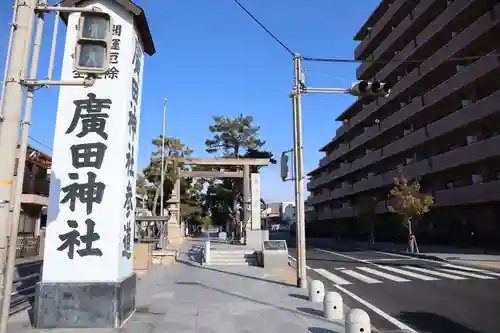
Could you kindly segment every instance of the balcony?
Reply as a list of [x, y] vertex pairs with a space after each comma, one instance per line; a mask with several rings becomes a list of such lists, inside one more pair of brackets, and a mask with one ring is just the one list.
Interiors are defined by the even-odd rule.
[[[376, 131], [376, 125], [367, 131], [354, 139], [346, 153], [368, 142], [379, 135], [409, 119], [418, 113], [425, 112], [447, 98], [452, 98], [461, 91], [473, 85], [479, 80], [496, 75], [500, 68], [500, 58], [488, 56], [481, 58], [457, 73], [431, 90], [421, 97], [414, 98], [410, 103], [383, 120], [380, 124], [380, 131]], [[471, 122], [471, 119], [477, 120], [483, 118], [487, 115], [497, 112], [500, 101], [499, 92], [497, 92], [467, 107], [466, 109], [473, 108], [474, 110], [464, 112], [460, 110], [434, 123], [428, 125], [428, 134], [431, 139], [457, 128], [459, 124], [464, 125]], [[394, 152], [390, 153], [391, 149], [386, 146], [384, 150], [384, 157], [392, 156]], [[405, 142], [402, 147], [393, 149], [400, 151], [406, 148], [414, 147], [416, 143], [408, 146]], [[393, 146], [397, 146], [401, 145], [401, 139], [389, 144]]]
[[[416, 37], [414, 41], [407, 44], [405, 48], [398, 53], [398, 59], [405, 60], [413, 59], [416, 56], [420, 55], [420, 51], [425, 49], [433, 38], [442, 31], [450, 26], [451, 23], [460, 18], [462, 14], [470, 15], [470, 11], [468, 9], [480, 1], [474, 0], [455, 0], [446, 8], [444, 12], [433, 21]], [[404, 64], [403, 62], [390, 62], [382, 69], [377, 74], [377, 78], [382, 81], [384, 81]]]
[[316, 211], [307, 211], [309, 212], [305, 212], [305, 216], [306, 220], [307, 223], [312, 222], [318, 220], [318, 215]]
[[391, 157], [408, 149], [416, 146], [423, 143], [427, 140], [426, 128], [421, 128], [409, 134], [404, 136], [397, 140], [383, 147], [382, 148], [382, 154], [383, 158]]
[[489, 202], [496, 202], [500, 201], [500, 196], [497, 194], [500, 193], [500, 180], [482, 183], [442, 190], [435, 191], [434, 196], [436, 206], [449, 206], [471, 204]]
[[[395, 44], [399, 42], [404, 41], [405, 44], [422, 29], [435, 17], [430, 14], [434, 12], [439, 13], [443, 8], [445, 4], [440, 0], [426, 0], [420, 2], [410, 14], [385, 38], [373, 52], [373, 59], [375, 60], [387, 57], [387, 52], [393, 51]], [[366, 79], [371, 77], [381, 64], [373, 62], [365, 62], [356, 70], [357, 77], [361, 79]]]
[[356, 171], [361, 169], [373, 163], [378, 160], [382, 157], [382, 150], [380, 149], [376, 149], [378, 150], [371, 151], [366, 154], [362, 157], [352, 162], [352, 171]]
[[[436, 69], [448, 59], [454, 56], [468, 47], [472, 43], [481, 37], [488, 37], [494, 28], [500, 26], [500, 15], [495, 16], [488, 12], [459, 34], [447, 44], [437, 51], [434, 55], [430, 57], [400, 81], [395, 84], [390, 94], [389, 98], [380, 99], [371, 103], [370, 105], [357, 115], [356, 123], [360, 123], [374, 112], [389, 103], [397, 99], [399, 95], [406, 91], [417, 82]], [[500, 14], [500, 4], [493, 9]], [[351, 128], [355, 125], [351, 119]], [[363, 112], [366, 110], [372, 112]]]
[[464, 164], [468, 164], [480, 161], [500, 155], [499, 146], [500, 148], [500, 136], [495, 136], [481, 141], [477, 141], [473, 143], [444, 153], [433, 157], [429, 160], [432, 167], [432, 172], [437, 172], [442, 171]]
[[346, 185], [343, 187], [337, 188], [331, 191], [330, 195], [328, 199], [331, 200], [338, 198], [347, 196], [351, 194], [352, 192], [352, 185]]
[[396, 0], [389, 6], [384, 14], [376, 23], [369, 33], [363, 40], [356, 48], [354, 53], [356, 59], [361, 59], [366, 58], [369, 53], [385, 38], [387, 37], [387, 34], [381, 33], [385, 30], [386, 32], [388, 26], [392, 26], [399, 23], [397, 19], [401, 17], [401, 12], [405, 11], [409, 11], [405, 4], [406, 0]]
[[351, 217], [355, 216], [355, 208], [353, 207], [345, 207], [343, 208], [333, 209], [329, 208], [324, 211], [319, 217], [320, 220], [326, 220], [340, 218], [344, 218]]
[[391, 170], [381, 175], [371, 177], [354, 183], [350, 192], [344, 194], [340, 191], [336, 192], [334, 197], [333, 191], [330, 200], [336, 199], [345, 196], [385, 186], [391, 185], [394, 178], [402, 174], [408, 178], [412, 179], [429, 174], [443, 171], [465, 164], [471, 164], [492, 157], [500, 155], [498, 148], [500, 145], [500, 135], [483, 140], [475, 142], [469, 145], [462, 147], [434, 156], [429, 159], [424, 159], [404, 166], [400, 169]]
[[382, 186], [384, 180], [382, 175], [375, 175], [359, 181], [353, 184], [353, 193], [357, 193], [366, 191], [372, 188], [376, 188]]
[[369, 104], [364, 106], [356, 115], [349, 120], [350, 126], [352, 129], [363, 121], [377, 109], [378, 109], [379, 105], [379, 100], [375, 100]]

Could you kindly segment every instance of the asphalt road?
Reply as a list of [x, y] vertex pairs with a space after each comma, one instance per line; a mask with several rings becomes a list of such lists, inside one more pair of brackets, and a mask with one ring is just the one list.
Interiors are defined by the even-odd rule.
[[[456, 266], [448, 266], [444, 263], [379, 252], [338, 247], [321, 248], [309, 247], [306, 254], [308, 270], [308, 274], [311, 278], [323, 280], [326, 290], [338, 291], [343, 297], [345, 304], [350, 308], [361, 308], [369, 313], [373, 325], [379, 332], [407, 332], [403, 329], [410, 329], [408, 333], [496, 333], [500, 332], [500, 274], [496, 272], [478, 272], [471, 268]], [[296, 258], [296, 248], [289, 248], [290, 255]]]

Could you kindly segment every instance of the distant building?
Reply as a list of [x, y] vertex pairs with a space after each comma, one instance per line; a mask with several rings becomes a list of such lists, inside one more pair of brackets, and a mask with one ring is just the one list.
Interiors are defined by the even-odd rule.
[[[23, 187], [23, 193], [21, 197], [21, 211], [19, 225], [19, 235], [33, 235], [38, 236], [41, 228], [46, 226], [48, 199], [49, 194], [51, 165], [52, 160], [50, 156], [30, 146], [27, 149]], [[17, 168], [17, 160], [16, 162], [16, 170]]]
[[[28, 145], [25, 167], [23, 186], [21, 201], [21, 209], [19, 219], [19, 226], [16, 250], [16, 258], [35, 257], [41, 254], [40, 249], [43, 249], [43, 244], [44, 237], [41, 231], [47, 224], [47, 212], [51, 167], [52, 160], [50, 156]], [[18, 162], [18, 158], [16, 162], [14, 176], [16, 176]]]
[[292, 224], [296, 222], [296, 213], [295, 202], [284, 202], [284, 201], [280, 203], [280, 213], [281, 219], [289, 224]]

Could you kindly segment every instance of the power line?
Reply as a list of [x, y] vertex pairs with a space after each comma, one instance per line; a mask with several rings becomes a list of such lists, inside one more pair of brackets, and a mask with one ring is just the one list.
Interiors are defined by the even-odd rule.
[[[420, 59], [416, 60], [402, 59], [378, 60], [370, 60], [366, 59], [362, 60], [355, 59], [339, 58], [328, 58], [306, 57], [302, 57], [302, 60], [306, 61], [317, 62], [345, 63], [377, 63], [381, 64], [398, 63], [420, 63], [424, 62], [429, 59]], [[250, 12], [237, 0], [233, 0], [237, 5], [278, 43], [288, 52], [289, 52], [292, 56], [296, 54], [288, 47], [267, 28]], [[446, 59], [445, 61], [453, 61], [457, 62], [462, 61], [471, 61], [480, 59], [484, 57], [500, 57], [500, 54], [496, 53], [491, 53], [484, 55], [477, 56], [473, 56], [455, 57]]]
[[51, 148], [42, 142], [36, 139], [31, 136], [29, 136], [29, 140], [30, 139], [35, 142], [47, 149], [51, 152], [52, 152], [52, 148]]
[[295, 53], [291, 51], [292, 50], [288, 47], [278, 38], [268, 29], [252, 14], [237, 0], [233, 0], [246, 14], [264, 30], [278, 43], [289, 53], [293, 56]]
[[[323, 62], [344, 63], [379, 63], [383, 64], [394, 63], [398, 62], [399, 63], [421, 63], [429, 59], [407, 60], [402, 59], [380, 60], [360, 60], [354, 59], [332, 58], [321, 58], [305, 57], [301, 57], [305, 61]], [[456, 57], [445, 59], [445, 61], [461, 61], [476, 60], [480, 59], [484, 57], [500, 57], [500, 54], [485, 54], [487, 55], [473, 56]]]

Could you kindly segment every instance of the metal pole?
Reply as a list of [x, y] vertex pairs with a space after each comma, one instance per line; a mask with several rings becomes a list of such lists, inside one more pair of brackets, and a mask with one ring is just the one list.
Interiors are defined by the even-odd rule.
[[296, 152], [298, 151], [297, 147], [296, 114], [296, 101], [295, 92], [291, 96], [292, 101], [293, 129], [293, 150], [292, 148], [293, 156], [293, 175], [295, 195], [295, 210], [296, 222], [295, 226], [296, 242], [296, 267], [297, 287], [301, 288], [302, 275], [300, 262], [301, 258], [300, 256], [301, 250], [300, 245], [301, 247], [300, 236], [298, 218], [299, 200], [299, 193], [297, 177], [298, 169]]
[[162, 129], [162, 135], [161, 156], [161, 171], [160, 192], [160, 216], [164, 216], [164, 183], [165, 163], [165, 155], [164, 157], [165, 149], [165, 142], [166, 120], [166, 106], [167, 98], [164, 98], [163, 114]]
[[[4, 276], [9, 227], [7, 223], [11, 207], [10, 203], [12, 198], [14, 171], [17, 154], [17, 149], [19, 137], [19, 125], [21, 121], [24, 88], [20, 80], [24, 79], [27, 68], [28, 57], [30, 53], [31, 41], [33, 27], [35, 0], [25, 0], [18, 3], [16, 9], [16, 21], [12, 23], [17, 26], [13, 34], [11, 51], [8, 71], [3, 100], [3, 115], [4, 119], [0, 131], [0, 151], [2, 155], [2, 163], [0, 163], [0, 272], [0, 283], [3, 288], [2, 294], [5, 298], [5, 276]], [[2, 322], [0, 323], [4, 333], [7, 323]], [[8, 307], [5, 311], [9, 311]]]
[[57, 42], [58, 27], [60, 19], [60, 12], [56, 12], [54, 23], [52, 41], [50, 54], [49, 61], [47, 80], [52, 80], [53, 69], [56, 50]]
[[[22, 130], [17, 169], [16, 178], [14, 186], [14, 195], [10, 207], [11, 212], [6, 224], [11, 226], [9, 240], [10, 238], [7, 257], [7, 266], [5, 279], [4, 296], [2, 304], [2, 311], [0, 319], [0, 332], [5, 333], [7, 330], [7, 325], [10, 309], [10, 304], [13, 280], [14, 279], [16, 255], [17, 235], [18, 234], [22, 192], [28, 143], [28, 137], [31, 121], [32, 108], [34, 96], [34, 87], [29, 87], [27, 94], [23, 122], [21, 126]], [[39, 59], [40, 50], [43, 33], [44, 19], [44, 13], [39, 13], [36, 27], [36, 31], [29, 77], [33, 79], [36, 77]]]
[[14, 31], [15, 31], [16, 27], [14, 23], [16, 20], [17, 9], [16, 11], [17, 5], [19, 0], [15, 0], [15, 2], [13, 8], [13, 13], [11, 21], [10, 33], [8, 45], [6, 58], [4, 68], [4, 74], [3, 79], [1, 84], [0, 103], [0, 117], [3, 117], [3, 112], [2, 108], [3, 104], [3, 97], [5, 92], [5, 88], [7, 76], [8, 69], [9, 67], [11, 50]]
[[296, 113], [295, 123], [295, 127], [297, 134], [295, 157], [297, 158], [297, 168], [296, 180], [298, 188], [298, 206], [296, 207], [297, 227], [297, 231], [299, 234], [300, 247], [299, 245], [300, 253], [298, 263], [300, 267], [301, 277], [299, 283], [301, 288], [307, 288], [306, 256], [305, 233], [305, 229], [304, 178], [303, 152], [302, 135], [302, 106], [300, 82], [301, 66], [301, 57], [297, 53], [294, 57], [294, 83], [295, 101], [296, 105], [295, 109]]

